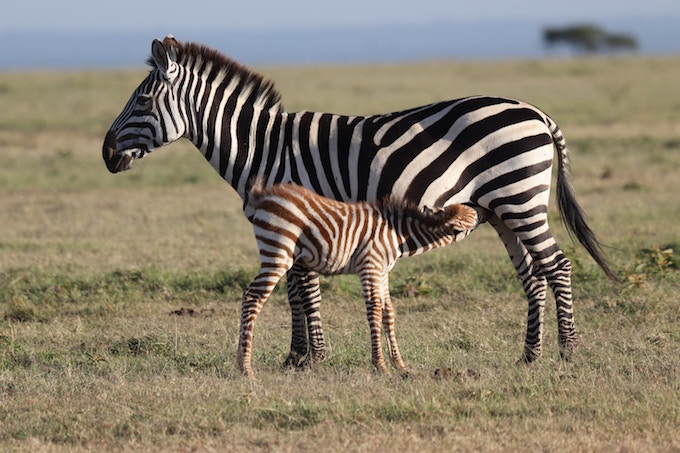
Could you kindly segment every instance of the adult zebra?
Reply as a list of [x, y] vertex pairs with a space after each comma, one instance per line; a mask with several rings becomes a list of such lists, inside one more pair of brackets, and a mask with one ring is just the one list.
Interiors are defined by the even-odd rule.
[[[107, 168], [113, 173], [129, 169], [134, 161], [153, 150], [184, 137], [189, 139], [242, 198], [245, 216], [253, 216], [248, 203], [247, 181], [258, 175], [267, 184], [291, 181], [336, 200], [375, 200], [389, 194], [407, 199], [421, 206], [445, 206], [455, 203], [467, 203], [477, 208], [498, 233], [519, 276], [528, 300], [528, 321], [522, 361], [531, 362], [541, 354], [546, 292], [548, 284], [556, 299], [560, 356], [568, 361], [578, 341], [573, 318], [570, 263], [556, 243], [549, 228], [547, 211], [554, 149], [558, 157], [557, 200], [565, 224], [609, 277], [615, 279], [577, 202], [569, 178], [566, 143], [558, 126], [543, 112], [524, 102], [496, 97], [478, 96], [436, 103], [394, 113], [363, 117], [308, 112], [286, 113], [272, 83], [216, 51], [195, 43], [180, 43], [171, 36], [152, 42], [151, 70], [107, 132], [102, 151]], [[314, 363], [326, 357], [319, 307], [320, 295], [317, 274], [296, 266], [287, 275], [292, 318], [291, 352], [285, 363], [294, 365]]]

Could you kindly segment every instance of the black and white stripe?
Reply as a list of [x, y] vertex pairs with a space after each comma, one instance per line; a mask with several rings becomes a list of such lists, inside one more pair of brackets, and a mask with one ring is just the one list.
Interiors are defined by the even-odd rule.
[[[558, 204], [566, 225], [610, 278], [614, 278], [576, 201], [569, 180], [566, 145], [559, 127], [543, 112], [524, 102], [496, 97], [478, 96], [436, 103], [395, 113], [364, 117], [309, 112], [287, 113], [271, 83], [217, 52], [197, 44], [180, 44], [172, 36], [152, 44], [151, 72], [134, 93], [106, 135], [102, 154], [110, 172], [128, 170], [134, 160], [161, 146], [183, 137], [191, 140], [223, 178], [233, 186], [243, 200], [245, 213], [249, 218], [254, 213], [248, 203], [247, 182], [253, 177], [261, 177], [266, 185], [290, 181], [337, 200], [375, 200], [389, 194], [423, 206], [445, 206], [456, 203], [468, 203], [486, 215], [503, 242], [521, 280], [529, 302], [527, 333], [523, 360], [532, 361], [541, 354], [544, 306], [548, 284], [556, 298], [561, 356], [568, 360], [577, 341], [572, 312], [571, 265], [553, 238], [547, 216], [553, 156], [557, 148], [558, 171], [557, 188]], [[311, 363], [324, 358], [325, 350], [321, 321], [318, 314], [318, 276], [313, 272], [295, 266], [287, 276], [293, 320], [293, 333], [288, 364]]]
[[381, 344], [381, 324], [385, 331], [392, 365], [399, 370], [405, 369], [398, 347], [394, 330], [395, 317], [389, 292], [388, 275], [399, 257], [415, 255], [460, 240], [477, 226], [478, 218], [476, 210], [466, 205], [455, 204], [434, 211], [428, 208], [421, 210], [411, 203], [390, 199], [372, 203], [364, 202], [343, 203], [326, 198], [295, 184], [279, 184], [264, 188], [259, 179], [250, 191], [250, 202], [254, 212], [252, 220], [260, 257], [260, 271], [244, 293], [243, 299], [238, 354], [239, 367], [244, 374], [252, 376], [251, 354], [254, 323], [265, 302], [282, 276], [296, 265], [304, 269], [328, 275], [353, 273], [360, 277], [371, 335], [373, 365], [380, 371], [387, 372]]

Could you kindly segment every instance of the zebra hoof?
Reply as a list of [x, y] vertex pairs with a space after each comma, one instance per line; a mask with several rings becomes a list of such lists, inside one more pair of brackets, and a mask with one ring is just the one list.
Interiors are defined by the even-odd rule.
[[530, 366], [541, 356], [541, 352], [531, 348], [526, 347], [522, 355], [516, 364], [519, 366]]
[[306, 359], [306, 354], [302, 354], [295, 351], [291, 351], [288, 356], [283, 365], [284, 368], [300, 368], [302, 363], [304, 363]]
[[579, 343], [578, 337], [570, 339], [560, 344], [560, 356], [563, 361], [567, 362], [571, 361], [574, 353]]
[[326, 359], [326, 351], [316, 351], [318, 352], [313, 352], [308, 355], [296, 366], [299, 369], [309, 369], [322, 362]]

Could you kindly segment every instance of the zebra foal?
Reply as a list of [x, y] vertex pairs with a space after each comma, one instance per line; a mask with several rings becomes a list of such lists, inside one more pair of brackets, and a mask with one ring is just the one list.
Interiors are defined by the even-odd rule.
[[388, 289], [388, 274], [399, 257], [415, 255], [462, 239], [478, 225], [477, 210], [462, 204], [454, 204], [438, 210], [419, 209], [415, 204], [390, 198], [375, 202], [340, 202], [323, 197], [303, 187], [290, 183], [264, 187], [261, 180], [257, 178], [250, 191], [250, 202], [254, 211], [252, 222], [261, 262], [260, 271], [243, 295], [238, 352], [238, 365], [244, 374], [252, 376], [251, 354], [254, 323], [264, 303], [280, 279], [295, 266], [326, 275], [355, 273], [359, 276], [365, 301], [371, 338], [373, 364], [380, 372], [387, 372], [381, 344], [381, 322], [386, 334], [391, 364], [401, 371], [405, 367], [399, 351], [394, 330], [395, 317]]

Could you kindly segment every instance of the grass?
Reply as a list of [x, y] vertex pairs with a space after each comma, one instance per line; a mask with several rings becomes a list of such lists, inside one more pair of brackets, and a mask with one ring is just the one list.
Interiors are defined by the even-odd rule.
[[571, 243], [553, 206], [550, 214], [556, 236], [574, 265], [575, 317], [583, 341], [571, 364], [558, 360], [554, 305], [548, 303], [545, 356], [531, 368], [515, 366], [523, 343], [526, 303], [507, 256], [491, 228], [482, 228], [456, 246], [399, 262], [391, 276], [400, 346], [411, 377], [381, 376], [371, 370], [368, 332], [358, 280], [351, 276], [322, 278], [322, 314], [330, 350], [328, 360], [310, 371], [282, 370], [290, 339], [290, 314], [283, 285], [279, 285], [257, 321], [254, 350], [255, 383], [238, 374], [235, 355], [241, 292], [257, 271], [256, 248], [236, 196], [188, 144], [179, 142], [140, 161], [130, 173], [109, 176], [100, 158], [102, 136], [145, 73], [141, 71], [22, 73], [0, 73], [0, 110], [13, 113], [0, 119], [0, 451], [177, 450], [283, 451], [514, 450], [531, 446], [538, 450], [611, 451], [674, 451], [680, 448], [680, 314], [677, 297], [680, 292], [680, 205], [679, 93], [673, 89], [680, 64], [678, 58], [633, 58], [500, 62], [429, 62], [420, 64], [334, 67], [260, 68], [276, 82], [288, 110], [309, 109], [359, 114], [387, 111], [478, 92], [519, 97], [544, 108], [559, 122], [572, 148], [572, 168], [578, 197], [623, 281], [619, 286], [609, 283], [582, 249]]

